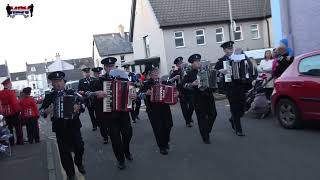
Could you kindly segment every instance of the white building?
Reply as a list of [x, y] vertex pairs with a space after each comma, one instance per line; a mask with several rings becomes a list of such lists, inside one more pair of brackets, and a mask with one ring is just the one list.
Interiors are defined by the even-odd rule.
[[26, 72], [16, 72], [14, 73], [10, 73], [10, 75], [12, 83], [12, 87], [14, 90], [18, 90], [18, 91], [23, 89], [24, 88], [29, 86], [26, 74]]
[[[229, 41], [231, 36], [230, 22], [228, 4], [228, 0], [206, 0], [190, 1], [172, 0], [133, 0], [132, 7], [130, 34], [130, 41], [133, 43], [134, 57], [133, 65], [140, 66], [140, 70], [144, 71], [145, 64], [151, 63], [160, 66], [160, 71], [162, 75], [167, 74], [173, 64], [175, 58], [182, 56], [186, 62], [189, 56], [195, 53], [201, 54], [203, 60], [208, 60], [214, 63], [223, 56], [223, 52], [220, 46], [223, 42]], [[245, 1], [232, 1], [232, 6], [233, 16], [236, 23], [234, 34], [236, 47], [241, 47], [244, 51], [269, 48], [273, 45], [271, 27], [272, 26], [270, 0], [247, 0]]]
[[97, 67], [101, 67], [101, 60], [106, 57], [113, 57], [117, 58], [118, 62], [117, 60], [116, 66], [117, 66], [121, 67], [123, 63], [125, 63], [133, 60], [133, 50], [131, 42], [129, 42], [129, 34], [128, 32], [124, 32], [124, 27], [121, 25], [119, 25], [118, 30], [120, 32], [116, 33], [102, 34], [93, 35], [93, 55], [94, 65]]
[[44, 63], [30, 64], [26, 63], [26, 75], [28, 83], [28, 86], [32, 88], [33, 92], [37, 92], [37, 94], [42, 94], [46, 90], [49, 88], [47, 79], [46, 70], [46, 63]]

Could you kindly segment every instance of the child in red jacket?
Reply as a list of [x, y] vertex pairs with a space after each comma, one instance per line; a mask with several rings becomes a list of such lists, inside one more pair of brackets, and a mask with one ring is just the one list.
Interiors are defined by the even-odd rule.
[[20, 101], [21, 113], [21, 119], [26, 123], [28, 138], [29, 143], [32, 144], [35, 140], [35, 143], [39, 143], [40, 142], [39, 131], [39, 126], [38, 122], [39, 116], [39, 111], [36, 104], [36, 101], [30, 96], [31, 92], [31, 88], [29, 87], [25, 88], [24, 88], [22, 92], [24, 96]]

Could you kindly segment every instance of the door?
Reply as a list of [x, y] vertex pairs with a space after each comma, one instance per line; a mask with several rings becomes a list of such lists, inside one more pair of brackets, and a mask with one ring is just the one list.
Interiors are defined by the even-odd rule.
[[302, 110], [307, 119], [315, 119], [320, 120], [320, 55], [316, 55], [308, 57], [307, 57], [301, 60], [298, 66], [298, 69], [300, 74], [297, 82], [292, 84], [292, 87], [301, 90], [298, 90], [298, 98], [301, 104]]

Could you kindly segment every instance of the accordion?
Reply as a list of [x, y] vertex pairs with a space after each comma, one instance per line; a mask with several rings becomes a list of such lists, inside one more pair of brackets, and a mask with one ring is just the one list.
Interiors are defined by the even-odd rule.
[[57, 119], [74, 119], [75, 117], [74, 106], [76, 102], [77, 96], [75, 95], [61, 95], [63, 96], [58, 96], [55, 98], [54, 105], [54, 110], [53, 117]]
[[150, 101], [154, 103], [161, 103], [168, 104], [172, 105], [177, 104], [178, 100], [177, 94], [177, 90], [175, 86], [171, 86], [167, 85], [158, 84], [153, 86], [152, 86], [151, 90], [152, 94], [151, 93]]
[[202, 69], [202, 70], [198, 72], [197, 77], [197, 79], [199, 82], [198, 88], [201, 90], [204, 90], [208, 88], [212, 89], [216, 89], [218, 88], [217, 79], [217, 71], [215, 70]]
[[103, 91], [107, 93], [107, 98], [106, 96], [103, 100], [103, 112], [111, 112], [115, 111], [120, 112], [128, 112], [132, 110], [132, 100], [128, 96], [136, 93], [136, 91], [133, 83], [128, 81], [114, 80], [112, 81], [104, 81], [103, 84]]
[[232, 80], [246, 80], [250, 78], [250, 67], [247, 61], [246, 60], [242, 60], [240, 61], [225, 61], [223, 62], [224, 66], [224, 69], [226, 69], [230, 72], [229, 73], [225, 75], [225, 82], [232, 82]]

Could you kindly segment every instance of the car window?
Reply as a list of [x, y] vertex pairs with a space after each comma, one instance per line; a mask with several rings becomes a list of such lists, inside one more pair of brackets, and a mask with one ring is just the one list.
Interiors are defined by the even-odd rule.
[[301, 74], [313, 76], [320, 76], [320, 55], [316, 55], [314, 56], [308, 57], [302, 60], [299, 65], [299, 71]]

